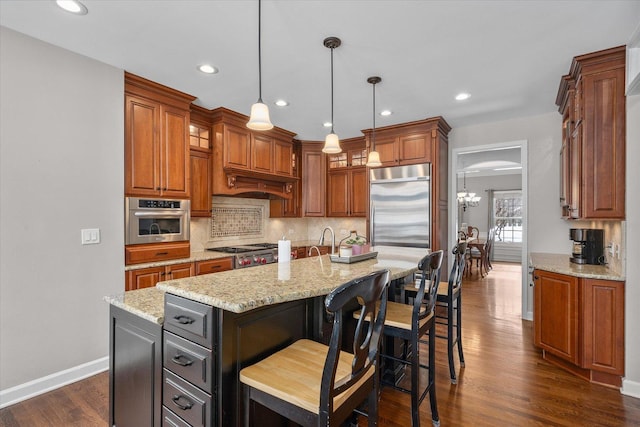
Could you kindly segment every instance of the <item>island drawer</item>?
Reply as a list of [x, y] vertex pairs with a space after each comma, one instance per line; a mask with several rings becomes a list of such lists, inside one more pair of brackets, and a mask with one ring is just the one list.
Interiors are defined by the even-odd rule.
[[212, 393], [215, 381], [214, 375], [215, 371], [214, 367], [214, 352], [169, 332], [165, 332], [164, 337], [164, 343], [163, 366], [167, 369], [180, 376], [208, 393]]
[[163, 405], [172, 411], [185, 421], [191, 426], [196, 427], [208, 427], [213, 425], [214, 415], [215, 410], [213, 405], [214, 399], [209, 395], [168, 370], [164, 368], [163, 395]]
[[214, 318], [214, 307], [170, 294], [165, 294], [165, 314], [164, 329], [203, 346], [209, 349], [213, 348], [217, 323]]
[[162, 411], [162, 427], [190, 427], [190, 425], [177, 415], [167, 408], [163, 406]]

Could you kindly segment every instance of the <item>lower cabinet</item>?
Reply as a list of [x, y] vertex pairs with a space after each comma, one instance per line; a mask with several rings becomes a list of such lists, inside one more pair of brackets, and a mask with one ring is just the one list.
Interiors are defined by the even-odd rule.
[[583, 278], [540, 270], [534, 270], [534, 342], [537, 347], [542, 348], [544, 358], [590, 381], [620, 388], [624, 367], [624, 282]]
[[190, 277], [194, 275], [194, 264], [190, 262], [166, 266], [145, 268], [134, 270], [130, 270], [126, 272], [125, 291], [127, 291], [155, 286], [158, 282], [168, 280]]
[[230, 257], [224, 258], [202, 261], [195, 262], [195, 275], [199, 275], [220, 272], [229, 270], [233, 269], [233, 259]]
[[162, 325], [149, 321], [110, 304], [110, 348], [109, 391], [110, 395], [109, 420], [109, 426], [128, 427], [151, 426], [161, 427], [162, 375]]

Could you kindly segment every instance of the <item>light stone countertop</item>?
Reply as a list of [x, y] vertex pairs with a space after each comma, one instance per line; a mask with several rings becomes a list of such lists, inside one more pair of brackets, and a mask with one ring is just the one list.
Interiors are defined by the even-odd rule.
[[415, 249], [378, 247], [371, 250], [379, 252], [377, 258], [351, 264], [333, 263], [328, 255], [294, 260], [288, 263], [277, 263], [256, 267], [234, 270], [161, 282], [155, 286], [164, 291], [233, 312], [240, 313], [263, 306], [313, 297], [326, 295], [342, 284], [352, 279], [383, 269], [390, 269], [392, 279], [399, 279], [416, 271], [419, 260], [428, 253], [426, 249]]
[[104, 297], [104, 300], [118, 307], [157, 324], [163, 324], [164, 318], [164, 291], [154, 287], [128, 291], [118, 295]]
[[611, 269], [605, 265], [596, 265], [576, 264], [569, 261], [569, 255], [548, 253], [530, 253], [530, 265], [536, 269], [574, 276], [577, 277], [618, 281], [625, 281], [624, 275]]

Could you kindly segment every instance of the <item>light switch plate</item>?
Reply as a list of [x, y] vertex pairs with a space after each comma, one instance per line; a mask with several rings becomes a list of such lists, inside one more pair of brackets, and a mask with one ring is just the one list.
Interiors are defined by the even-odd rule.
[[96, 244], [100, 244], [100, 228], [93, 228], [91, 229], [81, 229], [81, 241], [82, 245]]

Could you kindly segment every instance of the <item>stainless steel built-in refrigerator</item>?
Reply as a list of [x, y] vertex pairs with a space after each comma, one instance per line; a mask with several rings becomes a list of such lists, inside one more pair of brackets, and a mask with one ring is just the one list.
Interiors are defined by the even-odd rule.
[[373, 245], [382, 246], [395, 246], [425, 248], [430, 248], [430, 212], [431, 182], [430, 178], [431, 164], [427, 164], [370, 169], [370, 239]]

